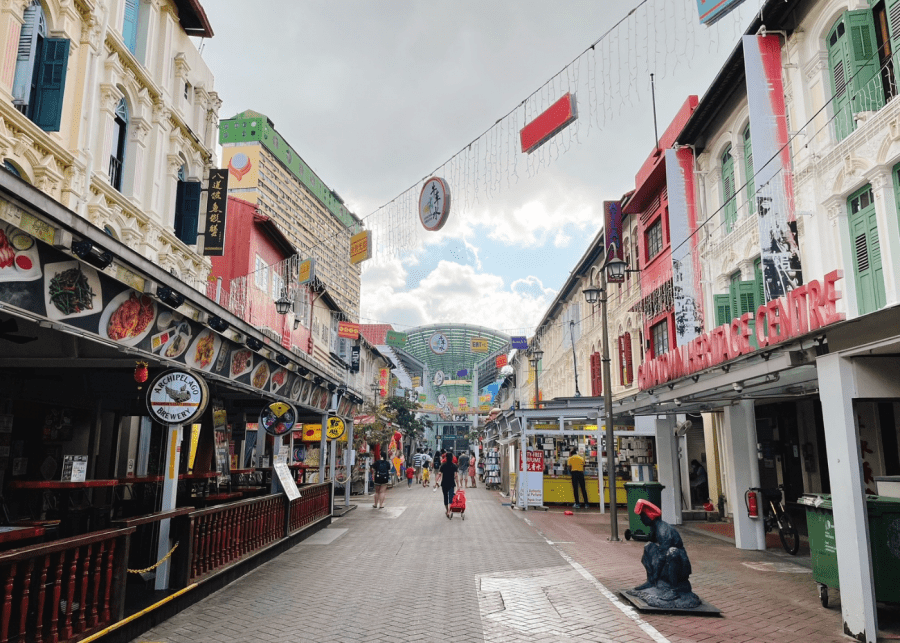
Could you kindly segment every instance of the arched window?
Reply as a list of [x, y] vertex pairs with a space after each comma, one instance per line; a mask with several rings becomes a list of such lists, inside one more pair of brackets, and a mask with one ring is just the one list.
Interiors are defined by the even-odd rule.
[[24, 12], [19, 38], [13, 87], [13, 102], [15, 107], [45, 131], [59, 131], [69, 50], [69, 39], [47, 38], [47, 27], [43, 9], [39, 0], [32, 0]]
[[726, 234], [732, 231], [735, 225], [737, 212], [735, 194], [735, 184], [734, 159], [731, 153], [732, 148], [730, 144], [725, 150], [721, 156], [723, 196], [723, 220]]
[[750, 128], [749, 123], [743, 133], [745, 168], [745, 174], [747, 186], [747, 197], [749, 205], [749, 214], [755, 214], [757, 210], [757, 206], [755, 190], [755, 181], [753, 161]]
[[109, 170], [110, 184], [117, 190], [121, 191], [122, 187], [122, 172], [124, 163], [128, 117], [128, 109], [124, 98], [119, 101], [116, 108], [114, 117]]
[[22, 179], [22, 175], [12, 162], [8, 160], [4, 160], [3, 168], [7, 171], [16, 176]]

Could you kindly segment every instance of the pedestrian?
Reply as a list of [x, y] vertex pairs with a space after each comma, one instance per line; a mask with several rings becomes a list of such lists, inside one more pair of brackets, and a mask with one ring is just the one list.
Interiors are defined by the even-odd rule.
[[406, 471], [406, 476], [409, 488], [411, 488], [414, 479], [416, 475], [416, 469], [411, 464]]
[[398, 483], [401, 476], [401, 461], [400, 457], [399, 452], [395, 452], [392, 461], [393, 466], [392, 477], [395, 483]]
[[422, 481], [423, 487], [429, 487], [430, 470], [429, 472], [430, 463], [426, 461], [423, 465], [422, 476]]
[[417, 449], [416, 453], [413, 457], [413, 465], [412, 465], [415, 469], [415, 479], [417, 484], [421, 481], [422, 473], [422, 466], [425, 455], [421, 449]]
[[476, 456], [474, 451], [470, 451], [470, 458], [468, 474], [471, 482], [472, 488], [477, 488], [476, 479]]
[[375, 496], [373, 508], [383, 508], [384, 504], [387, 486], [389, 482], [392, 468], [390, 463], [387, 460], [387, 452], [382, 452], [381, 460], [377, 461], [373, 466], [373, 479], [375, 486]]
[[567, 461], [567, 465], [570, 473], [573, 490], [574, 500], [573, 508], [579, 508], [579, 487], [586, 508], [588, 505], [588, 500], [584, 475], [584, 469], [585, 463], [584, 458], [579, 455], [577, 449], [573, 448], [570, 452], [570, 456]]
[[484, 458], [479, 458], [477, 464], [477, 470], [478, 476], [484, 483]]
[[463, 451], [458, 458], [458, 484], [459, 488], [468, 487], [468, 472], [470, 459], [467, 453]]
[[454, 494], [456, 481], [456, 477], [458, 472], [457, 465], [453, 463], [453, 456], [452, 451], [448, 451], [445, 455], [445, 460], [438, 470], [436, 481], [436, 485], [440, 484], [443, 494], [446, 518], [450, 519], [450, 507]]
[[698, 460], [692, 458], [691, 463], [691, 468], [689, 476], [691, 490], [692, 500], [698, 504], [702, 504], [708, 499], [708, 476], [706, 470]]

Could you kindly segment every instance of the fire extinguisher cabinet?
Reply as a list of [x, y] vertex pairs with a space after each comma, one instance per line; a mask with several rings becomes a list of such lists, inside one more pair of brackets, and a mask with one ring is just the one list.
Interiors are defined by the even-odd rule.
[[629, 482], [624, 484], [626, 493], [629, 522], [629, 528], [624, 533], [626, 540], [634, 539], [638, 541], [647, 541], [649, 537], [648, 529], [641, 521], [639, 515], [635, 514], [634, 509], [639, 499], [647, 500], [662, 509], [661, 494], [665, 486], [658, 482]]

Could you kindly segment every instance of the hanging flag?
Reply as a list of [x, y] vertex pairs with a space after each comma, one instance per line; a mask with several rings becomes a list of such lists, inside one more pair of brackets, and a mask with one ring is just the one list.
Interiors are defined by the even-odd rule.
[[407, 342], [407, 334], [389, 330], [385, 334], [385, 341], [386, 345], [401, 348], [405, 346]]
[[370, 231], [363, 231], [356, 234], [351, 237], [350, 252], [350, 264], [357, 264], [371, 258], [372, 254], [372, 237]]
[[528, 348], [527, 338], [523, 336], [512, 336], [511, 339], [511, 345], [513, 349], [523, 350], [527, 350]]
[[342, 338], [353, 339], [358, 339], [359, 335], [359, 325], [350, 322], [340, 321], [338, 327], [338, 336]]

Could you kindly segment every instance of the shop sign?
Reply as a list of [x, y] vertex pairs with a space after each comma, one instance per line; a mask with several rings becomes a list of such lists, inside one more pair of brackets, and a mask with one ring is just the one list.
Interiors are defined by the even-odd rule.
[[425, 181], [419, 196], [419, 214], [421, 222], [424, 228], [431, 232], [440, 230], [447, 221], [450, 209], [450, 192], [447, 184], [442, 178], [432, 177]]
[[534, 430], [559, 430], [559, 425], [556, 421], [551, 423], [534, 423], [532, 426]]
[[326, 435], [327, 438], [333, 440], [338, 439], [345, 434], [345, 425], [342, 419], [338, 417], [329, 417], [327, 422]]
[[285, 434], [292, 430], [296, 422], [296, 412], [292, 405], [282, 402], [275, 402], [270, 404], [261, 411], [259, 418], [259, 423], [268, 434], [275, 436], [280, 436]]
[[302, 432], [302, 442], [321, 442], [322, 425], [320, 424], [304, 424]]
[[298, 284], [301, 285], [311, 282], [315, 277], [315, 259], [307, 259], [300, 263], [298, 271]]
[[489, 351], [489, 344], [488, 339], [484, 338], [470, 338], [470, 350], [473, 352], [478, 352], [483, 353]]
[[508, 360], [506, 355], [504, 354], [505, 355], [500, 355], [496, 357], [496, 366], [497, 368], [501, 368], [507, 365], [508, 364]]
[[412, 388], [419, 388], [421, 385], [421, 376], [411, 377]]
[[165, 371], [154, 378], [147, 392], [147, 405], [150, 416], [159, 423], [171, 426], [190, 423], [204, 412], [208, 403], [208, 387], [203, 379], [189, 372], [174, 369]]
[[371, 258], [372, 254], [372, 240], [370, 231], [363, 231], [356, 234], [351, 237], [350, 252], [350, 263], [355, 265]]
[[379, 393], [381, 397], [387, 397], [390, 383], [390, 368], [383, 368], [379, 370], [379, 379], [378, 383], [379, 387]]
[[640, 389], [645, 390], [717, 365], [756, 350], [750, 343], [750, 322], [755, 320], [755, 338], [760, 349], [775, 345], [845, 319], [845, 314], [836, 312], [835, 304], [843, 295], [835, 287], [835, 282], [844, 276], [840, 269], [826, 274], [822, 282], [815, 280], [789, 291], [787, 295], [759, 306], [755, 314], [748, 313], [701, 335], [690, 342], [638, 366], [638, 380]]
[[440, 370], [435, 372], [433, 379], [433, 385], [436, 387], [442, 386], [445, 382], [445, 374]]
[[338, 337], [350, 339], [354, 340], [359, 338], [359, 324], [355, 324], [350, 322], [340, 321], [338, 325]]
[[468, 373], [468, 369], [460, 369], [462, 370], [458, 370], [456, 374], [457, 378], [463, 378], [467, 377]]
[[467, 408], [468, 404], [467, 398], [465, 397], [458, 397], [458, 405], [460, 409], [462, 409]]
[[534, 151], [577, 118], [576, 100], [573, 94], [567, 93], [523, 128], [520, 132], [521, 149], [523, 153], [530, 153]]
[[449, 341], [445, 334], [439, 332], [432, 335], [429, 339], [429, 348], [436, 354], [441, 355], [447, 352], [449, 348]]
[[389, 346], [403, 348], [407, 342], [407, 334], [389, 330], [386, 332], [385, 339], [385, 343]]
[[358, 346], [351, 346], [350, 372], [355, 373], [359, 372], [360, 368], [360, 362], [361, 348]]
[[[606, 237], [606, 250], [605, 261], [615, 258], [620, 260], [624, 260], [622, 236], [622, 207], [620, 202], [616, 201], [603, 201], [604, 215], [604, 229]], [[625, 274], [617, 276], [607, 276], [608, 283], [624, 283], [625, 279]]]
[[211, 169], [209, 173], [206, 218], [206, 224], [204, 236], [204, 256], [223, 256], [225, 241], [228, 180], [228, 169]]
[[517, 481], [517, 506], [523, 507], [527, 501], [527, 506], [543, 506], [543, 487], [544, 455], [543, 450], [529, 448], [526, 453], [524, 467], [523, 462], [522, 451], [519, 449], [519, 463]]
[[524, 350], [528, 350], [527, 338], [523, 336], [512, 336], [511, 339], [511, 346], [513, 349]]

